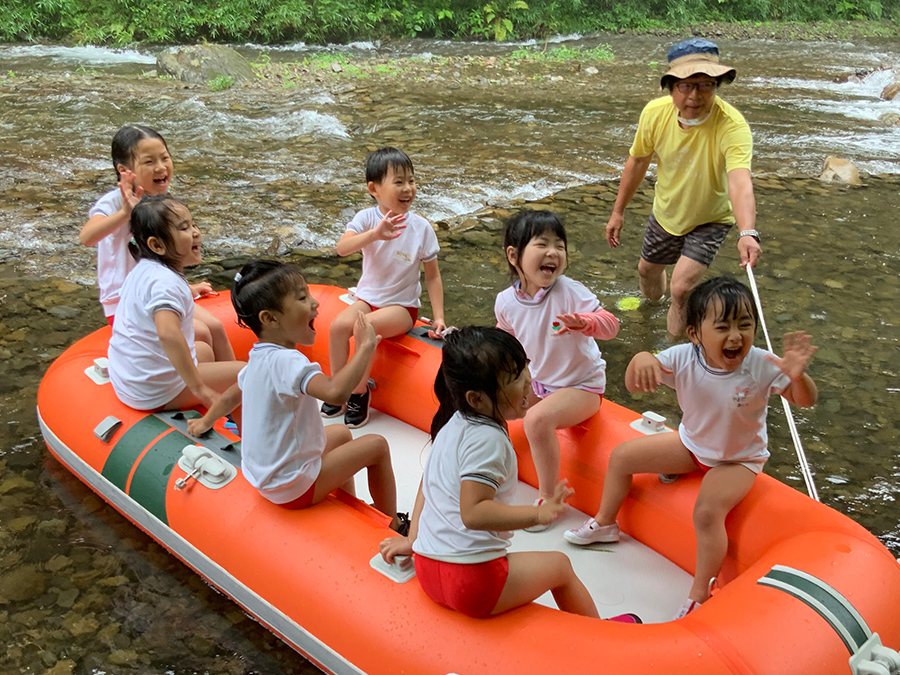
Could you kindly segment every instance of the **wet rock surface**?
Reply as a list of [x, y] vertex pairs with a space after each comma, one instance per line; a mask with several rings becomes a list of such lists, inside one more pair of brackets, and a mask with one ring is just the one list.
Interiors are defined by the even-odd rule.
[[198, 84], [207, 84], [218, 78], [231, 78], [233, 82], [239, 83], [256, 79], [250, 62], [231, 47], [215, 44], [201, 44], [173, 49], [162, 52], [157, 59], [158, 71], [181, 81]]

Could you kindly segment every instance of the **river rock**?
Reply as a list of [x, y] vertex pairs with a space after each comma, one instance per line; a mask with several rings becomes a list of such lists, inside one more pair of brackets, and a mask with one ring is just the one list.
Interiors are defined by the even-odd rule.
[[883, 90], [881, 94], [881, 98], [885, 100], [893, 100], [900, 92], [900, 79], [895, 79], [895, 81], [887, 85]]
[[879, 117], [879, 121], [886, 126], [896, 126], [900, 125], [900, 113], [890, 111], [882, 113]]
[[839, 183], [858, 186], [862, 184], [860, 179], [858, 170], [853, 163], [845, 159], [834, 157], [828, 157], [825, 161], [819, 179], [824, 182]]
[[232, 77], [235, 83], [252, 80], [255, 76], [250, 62], [233, 49], [224, 45], [212, 44], [201, 44], [162, 52], [157, 58], [157, 67], [163, 72], [175, 78], [186, 82], [204, 84], [218, 77]]
[[43, 594], [47, 587], [46, 576], [34, 565], [24, 565], [0, 577], [0, 602], [23, 602]]

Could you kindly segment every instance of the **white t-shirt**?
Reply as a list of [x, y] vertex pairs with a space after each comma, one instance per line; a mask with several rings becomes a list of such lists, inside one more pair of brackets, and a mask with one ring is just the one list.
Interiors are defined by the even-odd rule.
[[[120, 298], [120, 292], [125, 279], [137, 263], [128, 250], [128, 244], [132, 237], [129, 220], [97, 243], [97, 276], [101, 302], [106, 317], [115, 315]], [[111, 216], [122, 208], [121, 191], [117, 188], [102, 196], [91, 208], [88, 215], [89, 219], [97, 215]]]
[[505, 556], [512, 535], [512, 531], [490, 531], [469, 529], [464, 526], [460, 512], [460, 488], [462, 480], [472, 480], [496, 488], [495, 501], [510, 505], [517, 483], [517, 457], [507, 434], [497, 423], [481, 418], [470, 421], [458, 411], [439, 432], [425, 466], [422, 487], [425, 503], [419, 519], [418, 536], [413, 545], [413, 550], [417, 553], [433, 559], [457, 563], [480, 563]]
[[326, 442], [325, 430], [320, 414], [317, 400], [307, 394], [307, 387], [311, 378], [322, 371], [320, 366], [295, 349], [289, 349], [269, 342], [257, 342], [250, 351], [247, 366], [238, 374], [238, 384], [242, 392], [242, 471], [247, 480], [268, 500], [277, 504], [284, 504], [301, 497], [314, 483], [321, 470], [321, 458]]
[[561, 326], [558, 315], [572, 313], [593, 313], [603, 308], [596, 296], [582, 284], [563, 275], [550, 287], [540, 290], [533, 299], [512, 286], [498, 294], [495, 304], [495, 314], [499, 328], [513, 335], [521, 342], [530, 361], [529, 368], [533, 379], [546, 386], [554, 388], [573, 387], [587, 387], [603, 392], [606, 384], [605, 363], [595, 339], [575, 331], [556, 336], [554, 326]]
[[108, 351], [110, 380], [119, 399], [128, 406], [143, 410], [152, 410], [166, 404], [181, 392], [186, 386], [167, 356], [160, 341], [154, 319], [156, 311], [169, 310], [177, 314], [181, 321], [181, 328], [195, 363], [193, 312], [194, 304], [189, 285], [185, 278], [163, 264], [149, 259], [142, 259], [124, 281]]
[[[409, 211], [405, 221], [406, 227], [396, 239], [374, 241], [361, 249], [363, 257], [361, 277], [357, 285], [356, 297], [377, 308], [394, 305], [416, 308], [420, 307], [421, 284], [420, 264], [436, 259], [439, 249], [437, 238], [429, 221]], [[373, 229], [384, 217], [375, 206], [358, 212], [347, 226], [347, 230], [359, 234]]]
[[675, 389], [683, 415], [679, 430], [681, 441], [700, 461], [721, 462], [759, 461], [768, 458], [766, 417], [769, 397], [783, 392], [790, 385], [790, 379], [777, 366], [766, 359], [766, 351], [753, 346], [737, 371], [729, 372], [711, 368], [704, 361], [701, 353], [691, 344], [681, 344], [660, 352], [656, 357], [664, 367], [673, 371], [671, 375], [663, 373], [663, 383]]

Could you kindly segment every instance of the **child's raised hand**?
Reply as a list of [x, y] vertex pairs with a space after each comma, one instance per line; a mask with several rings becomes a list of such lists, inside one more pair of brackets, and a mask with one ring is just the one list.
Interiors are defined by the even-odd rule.
[[378, 235], [379, 239], [386, 240], [395, 239], [400, 236], [402, 230], [406, 228], [405, 219], [406, 221], [406, 214], [395, 214], [390, 209], [375, 228]]
[[125, 168], [120, 174], [120, 179], [118, 183], [122, 198], [122, 208], [129, 216], [134, 207], [139, 203], [144, 195], [144, 189], [140, 185], [136, 185], [136, 179], [135, 174], [131, 171]]
[[381, 336], [376, 335], [373, 327], [363, 311], [358, 313], [357, 319], [354, 325], [354, 338], [357, 350], [367, 346], [375, 346], [381, 341]]
[[563, 335], [569, 332], [579, 332], [586, 328], [588, 324], [580, 315], [580, 314], [575, 313], [570, 314], [563, 314], [556, 317], [563, 325], [554, 333], [556, 336]]
[[563, 479], [556, 487], [553, 495], [549, 500], [545, 500], [540, 503], [537, 508], [539, 523], [543, 525], [552, 523], [559, 518], [565, 509], [565, 501], [574, 494], [574, 489], [568, 486], [568, 479]]
[[804, 373], [808, 364], [818, 348], [811, 343], [811, 336], [802, 330], [785, 334], [783, 338], [783, 357], [779, 358], [772, 354], [767, 354], [767, 359], [774, 363], [793, 381], [801, 377]]
[[655, 393], [660, 385], [663, 383], [663, 374], [672, 374], [671, 370], [664, 367], [656, 357], [648, 352], [641, 352], [633, 358], [631, 366], [633, 370], [632, 374], [634, 383], [634, 390], [651, 393]]
[[408, 569], [413, 563], [412, 553], [413, 555], [412, 543], [408, 537], [402, 536], [394, 536], [383, 540], [380, 544], [380, 552], [384, 560], [389, 564], [394, 564], [396, 557], [407, 556], [403, 560], [397, 561], [401, 569]]

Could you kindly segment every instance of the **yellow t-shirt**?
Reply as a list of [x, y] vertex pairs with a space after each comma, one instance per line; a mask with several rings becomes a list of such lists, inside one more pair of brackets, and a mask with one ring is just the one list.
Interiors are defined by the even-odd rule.
[[700, 125], [682, 130], [677, 121], [678, 112], [668, 95], [647, 103], [641, 114], [638, 127], [630, 153], [633, 157], [644, 157], [656, 153], [657, 177], [653, 213], [660, 225], [671, 234], [681, 236], [704, 223], [735, 223], [727, 188], [727, 173], [735, 168], [751, 169], [752, 139], [749, 126], [742, 115], [732, 106], [716, 96], [710, 116]]

